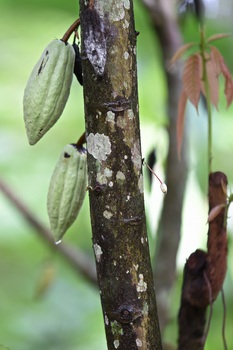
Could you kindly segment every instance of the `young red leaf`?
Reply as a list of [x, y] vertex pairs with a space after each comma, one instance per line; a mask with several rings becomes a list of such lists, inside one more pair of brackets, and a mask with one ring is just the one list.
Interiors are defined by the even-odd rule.
[[184, 90], [182, 90], [179, 100], [178, 107], [177, 127], [177, 147], [178, 157], [180, 160], [182, 142], [183, 138], [183, 134], [185, 117], [185, 112], [187, 100], [187, 96]]
[[170, 68], [175, 62], [176, 64], [176, 61], [180, 59], [183, 54], [191, 47], [195, 45], [195, 43], [189, 43], [182, 45], [174, 54], [170, 61], [168, 68]]
[[222, 68], [221, 69], [223, 62], [224, 64], [224, 59], [223, 57], [217, 48], [213, 46], [211, 46], [210, 51], [210, 58], [212, 62], [213, 66], [214, 69], [217, 75], [219, 76], [221, 72]]
[[211, 103], [216, 107], [216, 109], [218, 108], [219, 90], [219, 83], [218, 76], [216, 72], [213, 64], [211, 60], [208, 60], [206, 64], [207, 77], [209, 86], [210, 98]]
[[201, 59], [199, 55], [195, 54], [191, 56], [186, 60], [182, 79], [185, 92], [188, 98], [198, 111], [198, 105], [200, 97], [201, 87], [201, 73], [200, 75], [201, 67]]
[[221, 33], [219, 34], [215, 34], [208, 38], [207, 42], [209, 43], [213, 41], [228, 37], [231, 35], [227, 33]]
[[226, 204], [218, 204], [220, 205], [216, 205], [214, 208], [213, 207], [209, 213], [207, 222], [209, 223], [215, 219], [220, 213], [222, 209], [226, 207]]
[[226, 64], [225, 64], [223, 56], [221, 54], [217, 48], [212, 46], [211, 49], [211, 60], [213, 63], [215, 70], [219, 76], [221, 72], [225, 79], [225, 90], [224, 92], [226, 97], [227, 103], [227, 107], [229, 107], [233, 100], [233, 83], [232, 79], [231, 74]]
[[226, 64], [223, 61], [222, 68], [221, 66], [222, 70], [221, 71], [225, 79], [225, 89], [224, 91], [227, 102], [227, 109], [230, 106], [233, 100], [233, 83], [232, 79], [231, 74]]

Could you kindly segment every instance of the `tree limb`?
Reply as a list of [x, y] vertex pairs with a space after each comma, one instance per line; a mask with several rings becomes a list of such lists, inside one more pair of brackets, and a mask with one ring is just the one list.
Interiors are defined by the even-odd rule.
[[48, 228], [36, 218], [36, 217], [19, 198], [15, 194], [5, 182], [0, 178], [0, 189], [5, 196], [10, 202], [20, 213], [31, 227], [33, 227], [38, 236], [54, 250], [59, 251], [60, 253], [71, 266], [87, 280], [92, 284], [96, 285], [96, 272], [93, 264], [90, 258], [77, 248], [72, 247], [63, 243], [55, 245], [54, 240], [52, 234]]
[[181, 223], [183, 203], [187, 174], [187, 161], [185, 153], [186, 144], [185, 129], [184, 133], [183, 148], [181, 154], [181, 160], [178, 159], [177, 147], [176, 130], [177, 113], [181, 87], [181, 76], [180, 63], [174, 71], [167, 70], [168, 63], [175, 52], [181, 45], [182, 41], [178, 26], [176, 22], [174, 11], [174, 1], [168, 0], [142, 0], [148, 10], [155, 33], [160, 42], [163, 58], [165, 76], [167, 83], [168, 96], [167, 105], [169, 146], [168, 150], [166, 168], [166, 183], [168, 188], [168, 192], [164, 200], [158, 231], [156, 243], [156, 251], [154, 263], [154, 275], [161, 331], [163, 331], [168, 321], [169, 313], [169, 295], [175, 279], [176, 271], [176, 258], [180, 240]]

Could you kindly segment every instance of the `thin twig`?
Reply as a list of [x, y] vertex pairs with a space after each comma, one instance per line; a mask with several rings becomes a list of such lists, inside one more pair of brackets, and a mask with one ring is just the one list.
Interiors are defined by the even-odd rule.
[[30, 226], [34, 228], [36, 233], [53, 249], [57, 251], [57, 249], [66, 260], [74, 269], [85, 277], [88, 281], [96, 286], [96, 273], [94, 265], [91, 261], [89, 257], [76, 247], [75, 249], [67, 244], [62, 243], [56, 246], [51, 232], [44, 224], [39, 221], [36, 217], [16, 195], [2, 179], [0, 179], [0, 189], [5, 196], [14, 206], [21, 214]]
[[223, 287], [221, 290], [222, 299], [223, 309], [223, 315], [222, 332], [222, 337], [224, 346], [224, 350], [227, 350], [227, 343], [225, 334], [226, 320], [226, 304], [224, 292]]

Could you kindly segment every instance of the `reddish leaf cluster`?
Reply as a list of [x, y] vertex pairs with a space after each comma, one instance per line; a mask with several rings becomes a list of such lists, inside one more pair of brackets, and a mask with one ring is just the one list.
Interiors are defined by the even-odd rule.
[[[213, 46], [209, 46], [209, 51], [205, 51], [205, 55], [204, 59], [198, 51], [188, 57], [185, 63], [182, 79], [183, 87], [179, 101], [178, 107], [177, 130], [177, 140], [178, 154], [180, 155], [183, 133], [185, 113], [186, 104], [188, 99], [194, 105], [197, 111], [201, 93], [214, 105], [216, 109], [218, 108], [219, 96], [219, 77], [221, 73], [225, 80], [225, 89], [224, 91], [227, 103], [227, 109], [233, 101], [233, 81], [229, 70], [225, 62], [223, 57], [217, 48]], [[179, 48], [171, 60], [171, 65], [175, 63], [186, 51], [195, 45], [194, 43], [188, 43]], [[214, 40], [220, 39], [228, 35], [226, 34], [218, 34], [208, 38], [208, 44]], [[206, 91], [206, 86], [204, 82], [205, 77], [206, 77], [208, 85], [208, 91]], [[206, 76], [204, 77], [204, 71]]]

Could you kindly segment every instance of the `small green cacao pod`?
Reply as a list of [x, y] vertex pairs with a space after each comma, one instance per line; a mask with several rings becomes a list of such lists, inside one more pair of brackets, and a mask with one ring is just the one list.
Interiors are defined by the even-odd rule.
[[75, 56], [73, 46], [60, 40], [53, 40], [45, 49], [42, 55], [32, 71], [26, 86], [23, 100], [24, 118], [29, 144], [33, 145], [54, 125], [61, 115], [69, 96], [73, 75]]
[[64, 148], [57, 163], [51, 178], [48, 194], [47, 203], [47, 207], [50, 223], [51, 230], [54, 236], [54, 240], [58, 243], [62, 238], [66, 231], [70, 227], [77, 217], [83, 202], [85, 196], [87, 183], [87, 157], [85, 148], [78, 148], [73, 144], [67, 144]]

